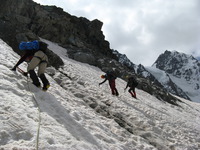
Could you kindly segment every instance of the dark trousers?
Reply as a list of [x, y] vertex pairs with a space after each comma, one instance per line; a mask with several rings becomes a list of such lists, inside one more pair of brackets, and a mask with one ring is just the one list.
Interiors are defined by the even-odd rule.
[[136, 96], [135, 87], [129, 87], [131, 88], [127, 91], [131, 94], [132, 97], [136, 98]]
[[[34, 70], [31, 70], [29, 71], [30, 77], [32, 79], [34, 86], [35, 84], [38, 88], [40, 85], [40, 83], [38, 78]], [[45, 86], [49, 85], [49, 82], [44, 74], [41, 74], [39, 77], [41, 80], [43, 84], [43, 87], [47, 87]]]

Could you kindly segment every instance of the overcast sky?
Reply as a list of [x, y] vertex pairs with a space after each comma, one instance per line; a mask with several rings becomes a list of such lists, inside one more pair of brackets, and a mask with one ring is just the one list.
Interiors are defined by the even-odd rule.
[[55, 5], [62, 8], [70, 14], [79, 17], [85, 17], [91, 21], [97, 19], [103, 22], [102, 30], [105, 36], [105, 38], [110, 44], [110, 48], [118, 51], [123, 54], [126, 54], [129, 59], [135, 64], [141, 64], [145, 66], [151, 66], [156, 60], [158, 56], [166, 50], [172, 51], [174, 50], [198, 57], [200, 56], [200, 0], [34, 0], [34, 1], [43, 5]]

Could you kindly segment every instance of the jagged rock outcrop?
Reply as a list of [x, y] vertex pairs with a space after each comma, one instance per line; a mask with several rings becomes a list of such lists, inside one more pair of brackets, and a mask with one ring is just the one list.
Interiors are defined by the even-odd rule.
[[[69, 14], [65, 12], [60, 8], [53, 6], [42, 6], [36, 3], [31, 0], [19, 0], [11, 1], [13, 0], [2, 1], [0, 8], [0, 37], [17, 51], [19, 42], [22, 41], [37, 39], [39, 37], [58, 43], [64, 47], [65, 45], [69, 46], [73, 49], [73, 53], [69, 53], [69, 57], [74, 58], [75, 54], [77, 56], [80, 51], [83, 53], [82, 49], [88, 49], [94, 53], [90, 55], [96, 55], [98, 52], [106, 56], [116, 59], [109, 47], [109, 42], [103, 39], [105, 38], [101, 30], [103, 23], [98, 20], [89, 21], [88, 19], [82, 17], [78, 18]], [[80, 61], [84, 59], [81, 58]], [[93, 65], [95, 65], [93, 61]]]

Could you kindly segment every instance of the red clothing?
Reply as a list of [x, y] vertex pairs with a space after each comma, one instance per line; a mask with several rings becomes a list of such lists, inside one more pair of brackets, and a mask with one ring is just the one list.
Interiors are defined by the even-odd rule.
[[116, 88], [115, 82], [115, 78], [110, 78], [109, 76], [105, 75], [105, 80], [102, 82], [98, 84], [100, 85], [107, 81], [108, 80], [109, 81], [109, 85], [111, 89], [112, 94], [118, 96], [119, 94]]
[[22, 63], [28, 59], [29, 58], [34, 56], [32, 55], [36, 54], [34, 53], [38, 51], [34, 51], [28, 50], [30, 51], [27, 50], [25, 54], [22, 56], [14, 67], [15, 68], [16, 68]]
[[109, 84], [113, 95], [114, 95], [118, 96], [119, 94], [116, 88], [115, 81], [115, 79], [111, 79], [113, 80], [109, 80]]

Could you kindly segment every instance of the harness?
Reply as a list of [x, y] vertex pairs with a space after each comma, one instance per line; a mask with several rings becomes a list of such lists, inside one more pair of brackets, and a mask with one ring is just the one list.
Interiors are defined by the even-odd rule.
[[42, 58], [38, 56], [32, 56], [39, 59], [40, 61], [40, 63], [38, 64], [44, 63], [48, 63], [48, 61], [42, 59], [45, 57]]

